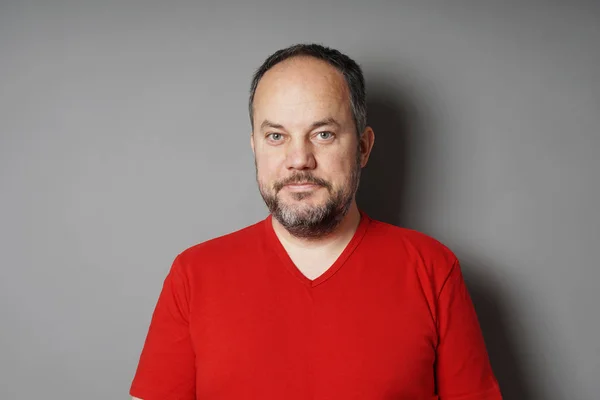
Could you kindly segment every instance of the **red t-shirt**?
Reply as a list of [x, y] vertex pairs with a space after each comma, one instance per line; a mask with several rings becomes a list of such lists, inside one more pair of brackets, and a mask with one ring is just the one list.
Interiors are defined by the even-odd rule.
[[271, 217], [239, 231], [191, 247], [177, 256], [167, 277], [155, 309], [130, 394], [144, 400], [282, 399], [345, 400], [421, 399], [460, 400], [499, 400], [501, 395], [490, 364], [475, 312], [463, 280], [458, 260], [448, 248], [427, 235], [371, 219], [361, 211], [361, 222], [349, 244], [331, 267], [316, 279], [310, 280], [295, 266], [274, 232]]

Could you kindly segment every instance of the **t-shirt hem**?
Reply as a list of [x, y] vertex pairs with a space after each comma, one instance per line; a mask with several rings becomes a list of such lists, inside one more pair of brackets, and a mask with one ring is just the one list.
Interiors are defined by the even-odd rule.
[[471, 394], [455, 396], [439, 396], [439, 400], [503, 400], [501, 392], [498, 385], [494, 385], [493, 387], [489, 389], [482, 392], [479, 392], [475, 394]]
[[130, 389], [129, 394], [131, 396], [143, 400], [176, 400], [176, 398], [171, 395], [157, 394], [157, 391], [151, 388], [141, 386], [137, 385], [133, 385]]

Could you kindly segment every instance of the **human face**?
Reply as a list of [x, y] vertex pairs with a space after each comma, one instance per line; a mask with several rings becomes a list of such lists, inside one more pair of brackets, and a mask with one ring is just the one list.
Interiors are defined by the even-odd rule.
[[253, 133], [251, 143], [255, 155], [256, 175], [260, 192], [272, 215], [294, 236], [305, 238], [316, 238], [331, 232], [342, 220], [353, 202], [360, 178], [361, 164], [361, 155], [350, 105], [348, 88], [342, 75], [338, 70], [323, 61], [306, 57], [282, 61], [264, 74], [258, 85], [254, 98]]

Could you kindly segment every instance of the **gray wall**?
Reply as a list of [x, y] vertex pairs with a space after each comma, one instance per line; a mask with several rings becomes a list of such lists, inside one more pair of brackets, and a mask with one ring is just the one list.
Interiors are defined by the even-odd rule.
[[0, 12], [0, 399], [125, 399], [161, 284], [174, 256], [184, 248], [257, 221], [267, 213], [255, 185], [246, 103], [251, 73], [270, 52], [296, 42], [317, 41], [339, 48], [358, 60], [364, 68], [369, 86], [370, 120], [377, 134], [373, 157], [364, 174], [358, 203], [374, 217], [424, 231], [449, 245], [461, 259], [497, 375], [507, 399], [596, 399], [600, 390], [599, 311], [600, 205], [600, 6], [598, 2], [512, 1], [386, 1], [270, 1], [253, 2], [43, 1], [1, 1]]

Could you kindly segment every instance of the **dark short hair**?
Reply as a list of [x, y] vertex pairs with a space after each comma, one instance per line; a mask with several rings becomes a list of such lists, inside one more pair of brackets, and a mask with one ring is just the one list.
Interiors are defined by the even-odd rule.
[[367, 114], [365, 80], [361, 68], [356, 62], [346, 55], [337, 50], [317, 44], [298, 44], [282, 49], [281, 49], [270, 55], [256, 71], [253, 76], [250, 90], [249, 107], [250, 122], [254, 128], [253, 113], [253, 103], [256, 89], [260, 80], [267, 71], [277, 64], [285, 60], [293, 57], [306, 56], [313, 57], [324, 61], [333, 66], [342, 73], [348, 86], [350, 94], [350, 103], [357, 134], [360, 135], [366, 127], [367, 123]]

